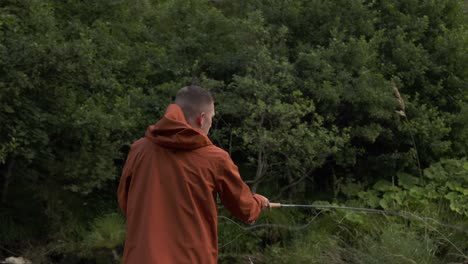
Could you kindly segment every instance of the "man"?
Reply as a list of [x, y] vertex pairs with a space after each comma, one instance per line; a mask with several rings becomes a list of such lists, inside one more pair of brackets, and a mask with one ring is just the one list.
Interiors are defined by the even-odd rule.
[[217, 263], [218, 250], [217, 235], [217, 213], [216, 194], [230, 212], [240, 220], [250, 223], [257, 219], [261, 211], [270, 204], [266, 198], [257, 194], [252, 194], [248, 186], [242, 181], [237, 168], [227, 153], [221, 149], [213, 145], [207, 135], [211, 127], [212, 119], [215, 114], [213, 98], [210, 93], [197, 86], [187, 86], [178, 91], [174, 104], [169, 105], [163, 118], [148, 128], [144, 137], [135, 142], [132, 146], [123, 170], [118, 191], [119, 205], [126, 218], [127, 233], [124, 250], [123, 263], [136, 264], [172, 264], [196, 263], [205, 264]]

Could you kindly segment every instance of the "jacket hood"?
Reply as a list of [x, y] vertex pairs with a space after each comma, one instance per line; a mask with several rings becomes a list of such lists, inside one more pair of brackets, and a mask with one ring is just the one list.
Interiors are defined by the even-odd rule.
[[188, 150], [203, 147], [208, 145], [212, 145], [212, 143], [208, 137], [200, 129], [191, 127], [187, 122], [181, 108], [175, 104], [170, 104], [167, 109], [163, 118], [153, 125], [149, 126], [145, 134], [146, 138], [159, 145], [167, 148]]

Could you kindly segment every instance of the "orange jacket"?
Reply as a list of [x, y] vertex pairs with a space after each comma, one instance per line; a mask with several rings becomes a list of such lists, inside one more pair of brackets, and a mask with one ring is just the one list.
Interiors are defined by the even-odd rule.
[[171, 104], [161, 120], [148, 128], [144, 138], [139, 139], [132, 146], [123, 170], [118, 191], [119, 206], [126, 218], [126, 237], [123, 260], [124, 264], [154, 264], [158, 263], [169, 264], [193, 264], [197, 263], [204, 264], [217, 263], [218, 248], [217, 233], [217, 214], [216, 193], [224, 205], [233, 215], [242, 221], [249, 222], [256, 220], [262, 209], [262, 197], [252, 193], [247, 185], [242, 181], [237, 168], [227, 153], [214, 145], [202, 131], [188, 125], [179, 106]]

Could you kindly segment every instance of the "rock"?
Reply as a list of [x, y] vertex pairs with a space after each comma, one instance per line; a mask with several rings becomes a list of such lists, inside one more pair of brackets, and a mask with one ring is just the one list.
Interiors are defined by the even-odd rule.
[[21, 257], [8, 257], [1, 263], [8, 264], [31, 264], [33, 263], [29, 260], [25, 258]]

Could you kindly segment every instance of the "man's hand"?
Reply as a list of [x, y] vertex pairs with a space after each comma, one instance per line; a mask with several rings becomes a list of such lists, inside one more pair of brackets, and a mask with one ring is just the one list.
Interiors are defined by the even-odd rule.
[[259, 197], [260, 195], [260, 197], [262, 201], [262, 210], [268, 209], [270, 208], [270, 204], [268, 199], [265, 197], [261, 195], [257, 194]]

